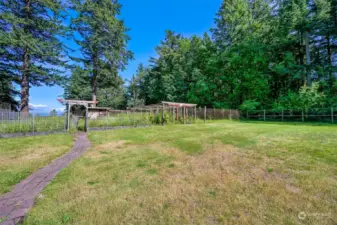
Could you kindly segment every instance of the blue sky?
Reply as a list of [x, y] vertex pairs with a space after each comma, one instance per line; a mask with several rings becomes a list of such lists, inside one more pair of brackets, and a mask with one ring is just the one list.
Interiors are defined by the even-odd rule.
[[[129, 79], [135, 72], [139, 63], [147, 64], [150, 56], [155, 56], [155, 48], [160, 42], [164, 38], [165, 30], [172, 30], [185, 36], [197, 35], [201, 35], [213, 26], [215, 15], [221, 4], [222, 0], [131, 0], [120, 0], [120, 3], [123, 5], [120, 17], [124, 20], [125, 24], [130, 30], [128, 33], [131, 38], [129, 44], [129, 48], [134, 54], [134, 60], [130, 61], [126, 70], [120, 73], [123, 79]], [[34, 112], [50, 111], [52, 108], [61, 109], [62, 105], [57, 102], [56, 98], [63, 94], [63, 89], [60, 87], [46, 87], [32, 87], [30, 93], [30, 105], [34, 108]], [[76, 48], [76, 44], [72, 41], [67, 41], [70, 47]]]

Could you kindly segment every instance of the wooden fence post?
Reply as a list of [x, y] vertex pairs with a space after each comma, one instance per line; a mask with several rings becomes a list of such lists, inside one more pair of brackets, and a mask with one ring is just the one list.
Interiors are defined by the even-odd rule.
[[264, 110], [264, 121], [266, 121], [266, 110]]
[[194, 111], [194, 118], [196, 122], [197, 116], [197, 106], [195, 106]]
[[66, 104], [68, 105], [67, 110], [67, 130], [69, 133], [70, 127], [70, 112], [71, 104], [70, 103]]
[[230, 108], [229, 119], [232, 120], [232, 110]]
[[32, 122], [33, 134], [35, 131], [35, 117], [33, 113], [32, 115]]
[[106, 130], [108, 127], [108, 123], [109, 125], [108, 118], [108, 112], [106, 115]]
[[162, 127], [164, 124], [164, 104], [162, 104]]
[[88, 110], [88, 106], [86, 106], [85, 121], [85, 132], [89, 132], [89, 127], [88, 123], [89, 115]]
[[302, 108], [302, 122], [304, 122], [304, 112]]
[[332, 106], [331, 108], [331, 120], [333, 124], [334, 122], [334, 110]]
[[206, 123], [206, 105], [204, 108], [204, 123]]

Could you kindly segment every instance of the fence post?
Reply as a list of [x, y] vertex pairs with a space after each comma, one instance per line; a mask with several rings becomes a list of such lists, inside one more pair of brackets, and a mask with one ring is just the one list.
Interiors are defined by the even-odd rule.
[[67, 105], [67, 130], [69, 133], [70, 129], [70, 111], [71, 105], [69, 102]]
[[108, 113], [106, 113], [106, 130], [108, 127]]
[[33, 113], [32, 116], [32, 121], [33, 135], [35, 131], [35, 117]]
[[204, 108], [204, 123], [206, 123], [206, 105]]
[[266, 121], [266, 110], [264, 110], [264, 121]]
[[174, 109], [175, 108], [171, 107], [172, 111], [172, 123], [176, 122], [175, 121]]
[[88, 106], [86, 106], [85, 119], [85, 132], [89, 132], [89, 127], [88, 118], [89, 120]]
[[230, 108], [229, 119], [230, 120], [232, 120], [232, 110]]
[[333, 124], [334, 122], [334, 110], [332, 106], [331, 108], [331, 120]]
[[302, 108], [302, 122], [304, 122], [304, 112]]
[[162, 120], [161, 118], [162, 127], [164, 124], [164, 104], [162, 104], [162, 116], [161, 114]]
[[195, 108], [194, 115], [195, 113], [194, 118], [196, 122], [197, 116], [197, 106], [195, 106]]
[[284, 120], [284, 110], [282, 108], [282, 123]]
[[246, 114], [246, 118], [249, 119], [249, 114], [247, 109]]

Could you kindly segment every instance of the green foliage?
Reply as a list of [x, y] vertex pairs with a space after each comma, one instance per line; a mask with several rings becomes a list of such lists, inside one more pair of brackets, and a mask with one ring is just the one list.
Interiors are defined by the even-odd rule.
[[316, 82], [314, 82], [311, 87], [308, 87], [306, 84], [300, 88], [299, 93], [299, 99], [303, 108], [306, 110], [310, 109], [308, 108], [320, 107], [322, 104], [325, 96], [323, 93], [319, 92], [319, 84]]
[[244, 111], [254, 110], [258, 107], [260, 103], [254, 100], [246, 100], [242, 103], [244, 104], [241, 104], [239, 108]]
[[319, 89], [320, 88], [319, 83], [315, 82], [314, 82], [311, 87], [307, 86], [306, 84], [301, 87], [300, 88], [298, 92], [299, 93], [292, 92], [290, 91], [287, 96], [282, 96], [279, 100], [274, 103], [273, 108], [277, 110], [288, 109], [300, 109], [306, 111], [310, 108], [318, 108], [323, 106], [325, 100], [325, 96], [324, 93], [320, 92]]
[[[2, 103], [9, 104], [11, 109], [14, 110], [18, 108], [18, 103], [15, 99], [16, 95], [17, 97], [19, 93], [18, 92], [15, 88], [11, 81], [10, 77], [5, 75], [6, 74], [1, 74], [0, 79], [0, 103]], [[1, 105], [0, 107], [1, 109]]]

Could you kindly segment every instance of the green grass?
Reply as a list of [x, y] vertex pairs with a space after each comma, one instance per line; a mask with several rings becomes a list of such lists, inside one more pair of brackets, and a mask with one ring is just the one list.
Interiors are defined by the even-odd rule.
[[72, 140], [72, 136], [67, 134], [59, 134], [57, 135], [53, 135], [34, 137], [29, 137], [5, 139], [0, 139], [0, 194], [10, 191], [14, 185], [18, 183], [38, 169], [50, 163], [54, 159], [63, 154], [71, 149], [73, 141]]
[[[43, 196], [32, 210], [24, 224], [181, 224], [328, 224], [336, 220], [337, 200], [337, 126], [319, 126], [266, 123], [248, 123], [224, 121], [218, 121], [205, 124], [158, 126], [111, 131], [98, 131], [88, 133], [93, 146], [86, 154], [61, 172], [43, 192]], [[303, 221], [297, 217], [300, 212], [304, 212], [308, 215]]]

